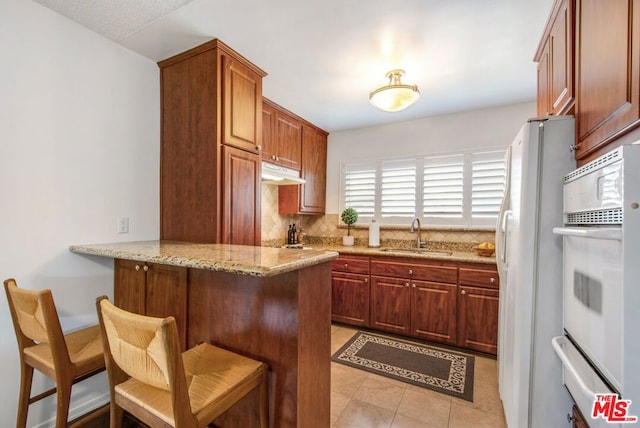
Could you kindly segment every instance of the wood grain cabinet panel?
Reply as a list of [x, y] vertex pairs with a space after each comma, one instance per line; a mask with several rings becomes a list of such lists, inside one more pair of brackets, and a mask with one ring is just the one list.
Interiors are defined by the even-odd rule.
[[458, 313], [458, 346], [493, 354], [497, 354], [498, 319], [499, 293], [499, 276], [495, 265], [461, 264], [459, 268]]
[[187, 269], [183, 267], [141, 262], [129, 260], [116, 259], [114, 277], [114, 297], [115, 305], [128, 311], [148, 316], [161, 317], [173, 316], [176, 320], [182, 350], [186, 350], [187, 336]]
[[[640, 0], [576, 0], [576, 20], [577, 24], [576, 45], [577, 80], [576, 95], [576, 121], [577, 143], [576, 159], [583, 163], [627, 141], [627, 134], [637, 128], [640, 123], [640, 44]], [[630, 138], [637, 139], [637, 131]]]
[[560, 115], [569, 113], [573, 107], [575, 102], [574, 93], [574, 0], [557, 0], [554, 5], [540, 45], [534, 59], [538, 64], [538, 115], [542, 116], [549, 115]]
[[298, 170], [301, 169], [302, 124], [302, 121], [292, 113], [263, 97], [263, 105], [262, 109], [263, 119], [263, 142], [262, 159], [267, 162]]
[[407, 279], [402, 279], [387, 277], [371, 276], [370, 327], [399, 334], [409, 335], [411, 324], [411, 294], [410, 281]]
[[332, 274], [332, 320], [335, 321], [358, 326], [369, 326], [369, 304], [370, 298], [369, 275], [343, 273], [334, 271]]
[[301, 159], [301, 175], [306, 183], [299, 185], [279, 186], [279, 214], [324, 214], [326, 206], [326, 174], [327, 152], [327, 133], [314, 127], [304, 124], [302, 134]]
[[[235, 204], [233, 216], [228, 215], [229, 210], [225, 203], [230, 200], [228, 189], [237, 184], [249, 184], [249, 187], [235, 187], [243, 193], [252, 192], [251, 199], [260, 197], [260, 186], [253, 185], [256, 167], [259, 175], [261, 166], [259, 161], [255, 168], [246, 168], [250, 175], [237, 182], [240, 176], [228, 173], [223, 147], [239, 149], [260, 159], [259, 148], [262, 138], [262, 78], [265, 73], [219, 40], [214, 40], [160, 62], [161, 106], [160, 202], [160, 239], [204, 243], [231, 243], [260, 245], [259, 234], [253, 233], [256, 240], [250, 243], [243, 234], [230, 233], [237, 228], [230, 223], [236, 219], [247, 224], [252, 219], [257, 222], [247, 227], [252, 231], [260, 228], [260, 214], [253, 203]], [[234, 183], [224, 182], [226, 178], [233, 179]]]
[[456, 284], [448, 284], [419, 281], [411, 281], [411, 302], [411, 336], [456, 345], [456, 338], [457, 288]]
[[248, 152], [227, 146], [222, 146], [222, 153], [224, 165], [222, 178], [223, 186], [223, 242], [244, 245], [255, 245], [261, 241], [261, 224], [260, 220], [261, 210], [261, 162], [260, 155]]

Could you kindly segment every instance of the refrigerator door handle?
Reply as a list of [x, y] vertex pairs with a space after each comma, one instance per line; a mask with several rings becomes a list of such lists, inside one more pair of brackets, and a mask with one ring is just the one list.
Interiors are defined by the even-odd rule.
[[503, 266], [507, 264], [507, 253], [508, 229], [509, 218], [510, 218], [512, 211], [510, 210], [505, 210], [502, 216], [501, 221], [499, 228], [500, 232], [501, 247], [501, 251], [499, 255], [499, 259]]
[[609, 228], [587, 227], [553, 227], [553, 233], [559, 235], [585, 238], [611, 240], [615, 240], [619, 241], [622, 240], [622, 228]]

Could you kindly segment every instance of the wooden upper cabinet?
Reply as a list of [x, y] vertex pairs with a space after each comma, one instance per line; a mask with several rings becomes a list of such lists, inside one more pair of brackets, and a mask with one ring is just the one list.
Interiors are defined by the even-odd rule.
[[640, 48], [640, 0], [576, 0], [576, 15], [577, 25], [576, 48], [577, 75], [576, 114], [577, 146], [576, 158], [583, 163], [623, 143], [638, 139], [637, 127], [640, 123], [639, 99], [640, 95]]
[[327, 133], [314, 127], [304, 124], [302, 134], [301, 167], [301, 175], [306, 183], [299, 185], [279, 186], [279, 214], [324, 214], [326, 205], [326, 173], [327, 151]]
[[557, 0], [554, 4], [551, 14], [534, 60], [538, 63], [538, 89], [537, 110], [538, 116], [571, 114], [574, 104], [574, 9], [574, 0]]
[[263, 118], [263, 144], [262, 157], [264, 161], [290, 168], [300, 170], [301, 164], [302, 122], [293, 114], [268, 100], [263, 98], [263, 106], [262, 110]]
[[[160, 239], [205, 243], [247, 243], [244, 236], [235, 242], [239, 234], [230, 232], [236, 229], [237, 222], [254, 219], [254, 224], [244, 223], [249, 232], [260, 228], [260, 216], [259, 203], [240, 203], [229, 194], [229, 187], [252, 201], [260, 197], [260, 187], [254, 184], [256, 171], [260, 174], [259, 147], [262, 139], [262, 78], [265, 73], [219, 40], [214, 40], [160, 62], [161, 106], [160, 191]], [[257, 163], [245, 163], [243, 168], [239, 157], [232, 157], [232, 165], [224, 166], [223, 147], [236, 148], [259, 159]], [[226, 205], [230, 200], [237, 211], [230, 215]], [[259, 233], [252, 233], [256, 240], [251, 244], [260, 245]], [[246, 177], [239, 176], [239, 170], [248, 173]], [[245, 184], [249, 187], [233, 187]]]
[[229, 145], [258, 154], [261, 149], [262, 139], [262, 76], [229, 55], [222, 55], [223, 71], [224, 129], [223, 134], [224, 138], [223, 143]]

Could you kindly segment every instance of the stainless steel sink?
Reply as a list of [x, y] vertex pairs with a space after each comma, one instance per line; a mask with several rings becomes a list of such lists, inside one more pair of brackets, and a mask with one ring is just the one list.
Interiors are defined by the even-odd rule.
[[421, 249], [415, 248], [383, 248], [379, 251], [386, 252], [406, 253], [419, 254], [439, 256], [448, 256], [453, 255], [451, 251], [438, 250], [434, 250], [419, 248]]

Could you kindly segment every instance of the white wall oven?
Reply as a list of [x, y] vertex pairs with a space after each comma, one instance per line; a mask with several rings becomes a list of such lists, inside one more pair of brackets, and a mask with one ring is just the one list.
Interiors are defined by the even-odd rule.
[[620, 400], [631, 400], [627, 414], [640, 416], [640, 145], [628, 145], [619, 148], [581, 167], [565, 176], [563, 197], [564, 227], [553, 228], [555, 233], [563, 236], [563, 323], [565, 336], [553, 338], [552, 344], [563, 364], [563, 380], [577, 405], [591, 427], [611, 426], [623, 420], [607, 416], [601, 405], [593, 418], [594, 403], [597, 399], [596, 394], [617, 394]]

